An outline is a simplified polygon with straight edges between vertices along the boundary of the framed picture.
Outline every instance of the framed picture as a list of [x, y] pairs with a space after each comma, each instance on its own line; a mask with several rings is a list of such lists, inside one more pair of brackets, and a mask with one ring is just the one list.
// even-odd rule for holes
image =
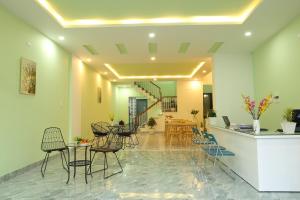
[[100, 87], [98, 87], [97, 90], [97, 99], [98, 103], [101, 103], [102, 101], [102, 92]]
[[36, 63], [30, 60], [23, 58], [21, 58], [20, 65], [20, 92], [21, 94], [30, 95], [35, 95], [36, 89]]

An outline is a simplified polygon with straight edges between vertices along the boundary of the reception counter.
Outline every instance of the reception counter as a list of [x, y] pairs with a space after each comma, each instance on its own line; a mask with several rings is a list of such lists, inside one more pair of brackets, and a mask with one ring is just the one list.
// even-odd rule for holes
[[242, 178], [259, 191], [287, 191], [300, 192], [300, 135], [289, 135], [273, 132], [263, 132], [259, 135], [255, 135], [215, 126], [208, 127], [208, 132], [214, 134], [220, 145], [224, 146], [227, 149], [235, 153], [235, 157], [225, 158], [223, 159], [224, 163]]

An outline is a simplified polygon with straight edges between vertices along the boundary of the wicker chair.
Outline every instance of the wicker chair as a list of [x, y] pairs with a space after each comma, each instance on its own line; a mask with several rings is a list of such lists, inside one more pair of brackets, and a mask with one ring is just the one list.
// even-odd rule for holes
[[109, 125], [109, 123], [105, 122], [95, 122], [97, 123], [92, 123], [91, 126], [95, 139], [94, 137], [94, 142], [95, 140], [98, 146], [99, 146], [100, 138], [102, 141], [102, 145], [106, 143], [109, 133], [109, 129], [107, 128]]
[[[69, 150], [64, 141], [60, 128], [55, 127], [52, 127], [45, 129], [41, 145], [41, 150], [46, 153], [46, 154], [41, 166], [41, 173], [43, 178], [45, 175], [46, 170], [49, 157], [51, 153], [56, 151], [60, 152], [61, 159], [63, 168], [67, 171], [68, 175], [68, 179], [67, 182], [68, 184], [70, 174], [69, 165], [69, 158], [70, 160]], [[64, 152], [64, 151], [67, 151], [67, 160]]]
[[135, 128], [129, 124], [126, 124], [125, 126], [120, 129], [117, 133], [117, 135], [121, 138], [122, 144], [122, 148], [125, 149], [125, 147], [134, 147], [135, 144], [133, 139], [132, 136], [135, 132]]
[[[92, 147], [90, 149], [90, 163], [91, 163], [89, 171], [90, 171], [91, 177], [93, 173], [101, 171], [104, 171], [103, 175], [104, 179], [106, 179], [112, 176], [123, 172], [123, 169], [121, 164], [116, 153], [120, 150], [122, 149], [122, 142], [121, 138], [117, 135], [110, 135], [107, 140], [105, 144], [102, 146], [98, 146], [97, 144], [93, 143]], [[107, 153], [113, 153], [115, 156], [117, 161], [120, 168], [120, 170], [111, 174], [107, 176], [106, 173], [106, 171], [108, 168]], [[102, 153], [104, 154], [104, 158], [103, 169], [92, 171], [92, 166], [96, 153]], [[92, 152], [94, 152], [93, 156], [92, 157]]]

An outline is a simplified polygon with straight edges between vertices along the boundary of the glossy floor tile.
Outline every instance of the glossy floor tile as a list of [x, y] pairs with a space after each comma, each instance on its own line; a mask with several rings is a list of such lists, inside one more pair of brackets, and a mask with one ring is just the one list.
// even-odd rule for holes
[[[66, 172], [62, 169], [60, 159], [57, 158], [49, 162], [45, 178], [43, 179], [40, 173], [39, 168], [35, 168], [0, 185], [0, 200], [9, 199], [83, 199], [116, 200], [155, 200], [162, 199], [179, 200], [218, 199], [222, 200], [229, 199], [243, 200], [262, 199], [288, 199], [293, 200], [300, 199], [300, 193], [259, 193], [248, 184], [237, 176], [233, 174], [226, 174], [219, 165], [213, 166], [211, 162], [205, 159], [204, 156], [197, 147], [176, 148], [168, 147], [161, 141], [158, 146], [154, 141], [147, 144], [147, 140], [152, 140], [152, 137], [158, 137], [163, 138], [158, 134], [151, 135], [143, 135], [140, 147], [119, 152], [120, 160], [123, 166], [124, 172], [104, 180], [102, 172], [96, 173], [92, 177], [88, 177], [89, 184], [85, 184], [83, 172], [83, 168], [78, 170], [76, 178], [72, 177], [68, 185], [65, 184], [67, 176]], [[109, 173], [119, 169], [113, 156], [109, 155], [108, 159], [109, 165]], [[100, 169], [103, 161], [103, 155], [99, 154], [96, 158], [96, 163], [93, 169]]]

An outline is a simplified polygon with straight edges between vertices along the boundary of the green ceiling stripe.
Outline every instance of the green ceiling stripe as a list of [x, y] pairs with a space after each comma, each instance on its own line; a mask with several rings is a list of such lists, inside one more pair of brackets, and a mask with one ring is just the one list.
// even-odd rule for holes
[[83, 46], [90, 54], [94, 55], [98, 55], [99, 54], [95, 48], [91, 45], [83, 45]]
[[128, 53], [127, 49], [123, 43], [117, 43], [116, 46], [118, 50], [120, 53], [121, 54], [127, 54]]
[[150, 54], [154, 54], [157, 53], [157, 43], [149, 43], [148, 45], [148, 49]]
[[189, 42], [184, 42], [182, 43], [181, 43], [179, 48], [178, 53], [185, 54], [188, 50], [189, 47], [191, 43]]
[[225, 42], [215, 42], [210, 48], [208, 51], [208, 53], [212, 54], [217, 52], [221, 47], [224, 43]]

